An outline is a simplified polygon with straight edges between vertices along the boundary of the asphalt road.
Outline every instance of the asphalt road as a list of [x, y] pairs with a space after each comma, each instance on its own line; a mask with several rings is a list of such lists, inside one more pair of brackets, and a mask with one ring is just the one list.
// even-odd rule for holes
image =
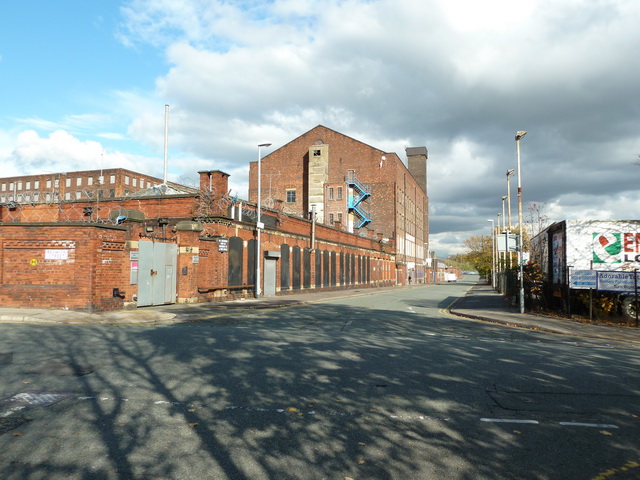
[[278, 309], [236, 309], [203, 315], [196, 323], [148, 326], [1, 325], [0, 353], [0, 479], [354, 479], [640, 479], [640, 350], [453, 318], [443, 310], [471, 286], [459, 283], [415, 288]]

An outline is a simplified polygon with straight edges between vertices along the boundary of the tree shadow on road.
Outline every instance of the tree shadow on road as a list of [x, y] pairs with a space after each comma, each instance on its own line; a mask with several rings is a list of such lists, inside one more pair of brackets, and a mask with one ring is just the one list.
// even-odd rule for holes
[[[325, 304], [254, 313], [242, 318], [216, 319], [215, 323], [183, 324], [155, 327], [15, 327], [14, 350], [22, 353], [18, 362], [40, 362], [54, 358], [74, 366], [97, 365], [93, 373], [77, 376], [30, 375], [30, 389], [74, 389], [76, 396], [31, 414], [34, 418], [20, 437], [0, 436], [3, 479], [133, 479], [200, 478], [244, 480], [271, 479], [430, 479], [567, 478], [569, 470], [575, 478], [591, 478], [602, 460], [586, 458], [570, 470], [563, 457], [549, 455], [528, 433], [534, 426], [490, 425], [481, 429], [480, 417], [492, 414], [517, 418], [536, 414], [535, 406], [511, 408], [506, 400], [536, 393], [571, 394], [575, 386], [638, 397], [637, 357], [620, 355], [615, 375], [604, 367], [610, 352], [590, 349], [588, 356], [578, 356], [559, 345], [516, 344], [505, 342], [470, 342], [465, 335], [449, 335], [444, 318], [430, 320], [416, 313], [379, 310], [370, 313], [342, 305]], [[629, 460], [634, 446], [621, 444], [607, 453], [611, 462]], [[30, 350], [39, 354], [27, 361]]]

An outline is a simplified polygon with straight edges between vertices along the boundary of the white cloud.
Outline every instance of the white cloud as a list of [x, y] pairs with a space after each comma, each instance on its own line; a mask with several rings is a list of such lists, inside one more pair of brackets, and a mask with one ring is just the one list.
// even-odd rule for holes
[[[77, 166], [101, 154], [145, 173], [162, 173], [164, 104], [169, 103], [169, 155], [171, 176], [195, 178], [197, 169], [216, 168], [231, 174], [230, 183], [243, 194], [246, 189], [248, 162], [255, 160], [258, 143], [269, 141], [275, 149], [320, 123], [403, 158], [405, 146], [426, 146], [429, 151], [428, 175], [433, 239], [453, 251], [463, 235], [485, 231], [487, 218], [495, 218], [506, 190], [505, 170], [515, 167], [514, 131], [522, 129], [530, 131], [522, 145], [524, 201], [547, 202], [555, 219], [576, 215], [623, 215], [625, 202], [634, 212], [639, 168], [633, 165], [640, 153], [640, 137], [637, 130], [639, 65], [630, 54], [639, 42], [640, 3], [634, 0], [487, 0], [483, 2], [459, 0], [238, 0], [129, 0], [123, 7], [119, 38], [132, 47], [153, 45], [165, 56], [169, 69], [155, 80], [152, 92], [123, 88], [106, 94], [111, 102], [104, 114], [65, 114], [55, 118], [24, 118], [17, 122], [20, 132], [32, 129], [40, 133], [20, 136], [20, 150], [0, 129], [0, 156], [12, 159], [16, 168]], [[149, 150], [137, 156], [115, 152], [133, 148], [131, 140]]]

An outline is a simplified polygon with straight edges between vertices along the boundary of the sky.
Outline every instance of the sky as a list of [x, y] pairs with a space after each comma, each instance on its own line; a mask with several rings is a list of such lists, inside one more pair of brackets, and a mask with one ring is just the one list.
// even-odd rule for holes
[[[168, 180], [196, 186], [198, 170], [217, 169], [230, 173], [230, 187], [247, 199], [248, 167], [257, 157], [257, 144], [271, 142], [274, 150], [320, 124], [405, 159], [405, 147], [427, 146], [431, 247], [440, 257], [465, 252], [464, 241], [472, 235], [490, 235], [490, 218], [497, 223], [507, 191], [507, 169], [517, 169], [515, 132], [528, 131], [520, 143], [523, 216], [529, 219], [532, 204], [537, 204], [549, 222], [567, 219], [639, 219], [640, 206], [640, 2], [634, 0], [306, 0], [23, 0], [0, 5], [0, 176], [121, 167], [162, 178], [164, 167], [164, 105], [169, 104]], [[517, 224], [517, 176], [510, 179], [512, 224]]]

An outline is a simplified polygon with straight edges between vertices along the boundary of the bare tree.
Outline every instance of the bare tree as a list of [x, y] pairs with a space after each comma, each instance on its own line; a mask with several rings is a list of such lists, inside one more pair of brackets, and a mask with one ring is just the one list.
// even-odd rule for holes
[[526, 226], [529, 234], [529, 238], [533, 238], [548, 226], [549, 218], [544, 212], [546, 206], [546, 202], [538, 203], [540, 202], [528, 202], [528, 214], [525, 220]]

